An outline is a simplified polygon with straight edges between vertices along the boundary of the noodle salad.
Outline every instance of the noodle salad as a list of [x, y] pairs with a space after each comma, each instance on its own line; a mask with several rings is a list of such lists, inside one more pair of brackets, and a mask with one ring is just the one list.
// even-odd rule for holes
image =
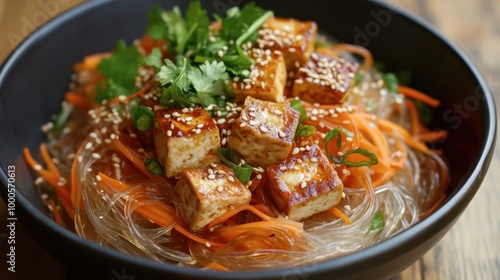
[[56, 223], [75, 231], [81, 237], [132, 255], [184, 266], [222, 270], [274, 269], [308, 264], [355, 252], [384, 240], [410, 227], [433, 211], [444, 199], [449, 177], [445, 160], [427, 145], [446, 136], [446, 131], [430, 131], [424, 124], [438, 101], [417, 90], [402, 85], [403, 77], [380, 71], [369, 51], [358, 46], [335, 42], [321, 35], [315, 22], [277, 17], [254, 4], [229, 9], [225, 18], [217, 16], [211, 21], [199, 1], [192, 1], [184, 13], [177, 7], [166, 11], [155, 5], [150, 9], [145, 35], [130, 44], [120, 40], [112, 52], [89, 55], [74, 66], [74, 73], [60, 113], [42, 128], [48, 140], [40, 145], [40, 160], [35, 159], [28, 148], [24, 149], [25, 160], [39, 176], [35, 182]]

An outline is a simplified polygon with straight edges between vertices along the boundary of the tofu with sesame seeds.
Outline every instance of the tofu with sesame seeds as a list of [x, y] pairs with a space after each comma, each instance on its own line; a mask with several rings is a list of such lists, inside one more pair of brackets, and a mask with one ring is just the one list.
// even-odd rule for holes
[[298, 125], [300, 112], [290, 107], [289, 103], [278, 103], [259, 100], [248, 96], [245, 101], [244, 107], [240, 115], [233, 125], [231, 134], [228, 138], [228, 148], [232, 149], [238, 152], [245, 161], [254, 166], [266, 167], [270, 165], [284, 160], [290, 151], [293, 145], [295, 131]]
[[284, 91], [287, 75], [287, 71], [282, 53], [268, 50], [256, 49], [254, 48], [246, 51], [249, 57], [253, 59], [255, 63], [250, 67], [250, 75], [247, 79], [236, 78], [229, 84], [235, 93], [235, 102], [239, 103], [243, 103], [246, 97], [249, 96], [263, 100], [278, 102], [282, 102], [284, 99]]
[[354, 84], [355, 79], [355, 75], [358, 69], [358, 64], [353, 62], [347, 61], [342, 58], [334, 58], [314, 52], [309, 59], [305, 66], [300, 68], [296, 75], [291, 94], [296, 97], [298, 97], [302, 100], [312, 103], [327, 104], [341, 104], [344, 98]]
[[343, 190], [343, 184], [330, 162], [318, 145], [315, 144], [310, 147], [303, 149], [297, 153], [291, 155], [281, 163], [269, 166], [266, 170], [270, 184], [269, 192], [279, 210], [288, 216], [288, 218], [295, 221], [299, 221], [329, 209], [338, 204], [342, 196]]
[[155, 106], [155, 116], [154, 139], [157, 156], [163, 166], [166, 176], [168, 178], [179, 176], [183, 168], [204, 168], [208, 166], [212, 163], [218, 163], [220, 160], [217, 150], [220, 146], [220, 139], [218, 127], [215, 122], [211, 117], [204, 109], [198, 108], [171, 109], [161, 106]]
[[235, 208], [249, 203], [252, 195], [248, 188], [237, 179], [231, 169], [224, 165], [218, 165], [214, 164], [205, 169], [200, 169], [186, 168], [182, 170], [180, 178], [176, 186], [176, 191], [180, 199], [185, 214], [191, 229], [197, 231], [202, 229], [216, 218]]
[[317, 26], [315, 22], [311, 21], [300, 21], [295, 19], [281, 18], [274, 17], [267, 20], [263, 27], [258, 31], [259, 37], [256, 42], [256, 46], [263, 49], [268, 49], [281, 51], [283, 53], [288, 72], [289, 72], [296, 68], [296, 61], [299, 67], [305, 64], [310, 55], [313, 51], [317, 33]]

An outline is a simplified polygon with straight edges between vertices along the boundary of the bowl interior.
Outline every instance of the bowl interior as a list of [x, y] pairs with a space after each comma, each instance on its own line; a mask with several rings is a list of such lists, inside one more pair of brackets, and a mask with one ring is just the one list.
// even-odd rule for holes
[[[451, 178], [449, 196], [443, 207], [420, 224], [388, 241], [368, 249], [315, 266], [307, 275], [320, 276], [330, 271], [340, 277], [362, 276], [358, 273], [373, 271], [371, 276], [386, 277], [395, 274], [413, 262], [435, 244], [459, 216], [476, 191], [488, 164], [495, 133], [495, 120], [493, 100], [484, 82], [470, 63], [445, 40], [417, 20], [394, 7], [387, 7], [374, 2], [356, 1], [295, 1], [255, 1], [261, 6], [274, 10], [277, 16], [316, 21], [321, 30], [341, 41], [363, 45], [371, 51], [377, 61], [383, 62], [389, 71], [411, 70], [412, 77], [410, 85], [442, 101], [442, 105], [433, 112], [432, 128], [448, 130], [450, 137], [435, 146], [443, 150], [450, 164]], [[3, 124], [0, 134], [0, 168], [5, 173], [8, 165], [15, 165], [18, 176], [16, 182], [20, 206], [33, 230], [43, 229], [42, 238], [59, 236], [64, 243], [79, 249], [82, 257], [93, 254], [116, 265], [124, 263], [142, 272], [145, 268], [154, 275], [168, 271], [178, 276], [186, 275], [233, 279], [250, 277], [242, 274], [227, 274], [223, 276], [217, 273], [196, 271], [135, 259], [80, 239], [75, 235], [57, 227], [50, 219], [33, 185], [33, 179], [21, 155], [24, 146], [36, 152], [38, 145], [45, 139], [40, 127], [58, 112], [69, 81], [72, 65], [89, 54], [111, 50], [118, 39], [132, 40], [142, 36], [146, 23], [146, 13], [154, 1], [95, 1], [70, 11], [43, 27], [21, 45], [4, 65], [0, 77], [0, 119]], [[227, 8], [244, 2], [217, 0], [203, 3], [210, 13], [222, 14]], [[282, 278], [286, 271], [252, 273], [253, 278]], [[178, 4], [183, 9], [187, 1], [160, 1], [165, 8]], [[387, 260], [375, 262], [375, 255], [386, 254]], [[3, 184], [7, 182], [6, 174], [0, 173]], [[65, 251], [57, 248], [52, 251], [57, 255]], [[4, 198], [7, 190], [2, 188]]]

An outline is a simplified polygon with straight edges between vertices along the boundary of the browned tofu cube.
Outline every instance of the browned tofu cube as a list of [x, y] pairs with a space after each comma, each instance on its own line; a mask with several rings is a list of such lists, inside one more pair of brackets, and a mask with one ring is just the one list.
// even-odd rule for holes
[[228, 138], [228, 147], [238, 152], [246, 162], [253, 166], [266, 167], [270, 165], [284, 160], [291, 149], [293, 144], [294, 134], [298, 124], [300, 112], [290, 107], [289, 103], [277, 103], [255, 99], [251, 97], [247, 97], [245, 101], [245, 106], [232, 128], [232, 133]]
[[292, 71], [305, 64], [310, 55], [314, 49], [314, 45], [317, 33], [317, 26], [315, 22], [309, 21], [299, 21], [295, 19], [281, 18], [269, 18], [259, 31], [259, 37], [255, 44], [260, 48], [274, 50], [278, 50], [283, 53], [288, 72]]
[[216, 123], [204, 109], [198, 108], [170, 109], [158, 105], [155, 109], [155, 123], [154, 132], [155, 146], [158, 158], [162, 164], [167, 177], [172, 177], [179, 176], [182, 168], [205, 168], [211, 163], [216, 163], [220, 162], [217, 150], [220, 146], [220, 138], [218, 129]]
[[314, 52], [309, 59], [307, 63], [304, 67], [299, 68], [292, 90], [292, 96], [296, 96], [303, 100], [311, 103], [328, 104], [341, 104], [346, 94], [354, 84], [355, 74], [358, 68], [358, 64], [353, 62], [347, 61], [342, 58], [334, 58], [318, 54]]
[[186, 168], [182, 170], [181, 177], [176, 186], [177, 192], [189, 223], [190, 228], [195, 231], [203, 229], [207, 225], [215, 219], [236, 207], [249, 203], [251, 199], [251, 193], [246, 186], [241, 183], [235, 176], [232, 170], [228, 166], [212, 164], [208, 169], [200, 169]]
[[295, 221], [299, 221], [321, 212], [329, 209], [339, 203], [342, 196], [343, 188], [343, 184], [332, 166], [318, 145], [314, 145], [297, 151], [297, 147], [288, 158], [282, 162], [268, 167], [266, 171], [269, 177], [270, 187], [269, 191], [279, 210], [288, 216], [288, 218]]
[[235, 102], [239, 103], [243, 103], [246, 97], [250, 96], [258, 99], [276, 102], [282, 102], [284, 98], [283, 94], [287, 76], [287, 72], [283, 56], [281, 52], [253, 48], [247, 51], [249, 57], [253, 59], [255, 63], [251, 66], [249, 78], [243, 79], [236, 76], [230, 84], [235, 93]]

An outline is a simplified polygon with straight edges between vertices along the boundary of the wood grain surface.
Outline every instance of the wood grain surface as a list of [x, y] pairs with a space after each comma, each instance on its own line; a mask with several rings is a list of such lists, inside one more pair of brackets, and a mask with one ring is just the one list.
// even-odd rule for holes
[[[500, 279], [500, 215], [497, 214], [500, 203], [500, 191], [497, 186], [500, 182], [500, 145], [497, 144], [495, 154], [488, 172], [479, 191], [460, 219], [445, 237], [421, 259], [394, 279], [412, 280], [469, 279]], [[500, 97], [500, 0], [391, 0], [386, 2], [410, 11], [434, 25], [440, 32], [453, 41], [465, 52], [478, 67], [488, 82], [498, 104]], [[10, 51], [35, 28], [51, 17], [83, 1], [84, 0], [55, 0], [49, 1], [13, 0], [0, 0], [0, 62], [4, 60]], [[55, 272], [50, 279], [64, 279], [64, 269], [48, 256], [19, 228], [17, 238], [21, 238], [28, 248], [22, 251], [31, 256], [36, 256], [37, 260], [30, 263], [29, 270], [48, 271]], [[4, 270], [0, 271], [0, 279], [26, 279], [31, 274], [21, 267], [20, 273], [5, 278]], [[57, 3], [51, 6], [44, 6], [39, 3]], [[29, 258], [20, 256], [20, 258], [30, 262]], [[3, 213], [0, 218], [5, 221]], [[1, 204], [0, 209], [6, 209]]]

